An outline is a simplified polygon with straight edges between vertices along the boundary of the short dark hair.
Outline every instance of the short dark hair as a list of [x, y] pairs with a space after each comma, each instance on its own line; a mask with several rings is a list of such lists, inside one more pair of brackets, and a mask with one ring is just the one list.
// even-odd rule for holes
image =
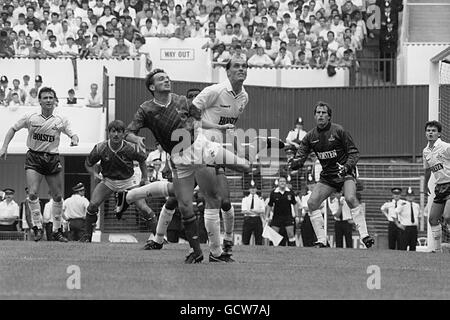
[[154, 82], [154, 75], [156, 75], [158, 73], [164, 73], [166, 72], [162, 69], [158, 69], [158, 68], [153, 70], [146, 76], [145, 83], [147, 90], [149, 90], [152, 94], [152, 95], [154, 94], [153, 91], [152, 92], [149, 88], [150, 84], [151, 86]]
[[426, 122], [425, 127], [425, 132], [428, 127], [436, 127], [439, 133], [442, 131], [442, 125], [439, 121], [433, 120], [431, 121]]
[[[38, 95], [38, 99], [41, 99], [42, 94], [47, 92], [52, 93], [53, 93], [53, 95], [55, 99], [56, 100], [57, 100], [57, 96], [55, 90], [49, 87], [44, 87], [40, 89]], [[36, 41], [38, 41], [37, 39]]]
[[315, 114], [317, 109], [319, 106], [322, 107], [327, 107], [327, 112], [330, 117], [332, 116], [332, 110], [327, 102], [322, 101], [318, 101], [315, 106], [314, 110], [314, 114]]
[[192, 95], [197, 95], [202, 91], [198, 88], [191, 88], [187, 90], [186, 97], [189, 99], [195, 97]]
[[124, 122], [121, 120], [115, 119], [117, 120], [114, 120], [109, 123], [107, 129], [109, 133], [112, 129], [115, 129], [117, 131], [124, 132], [126, 127], [125, 126]]

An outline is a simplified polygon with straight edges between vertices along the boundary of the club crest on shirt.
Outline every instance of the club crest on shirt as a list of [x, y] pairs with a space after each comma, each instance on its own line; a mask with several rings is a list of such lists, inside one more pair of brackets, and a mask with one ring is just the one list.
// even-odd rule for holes
[[335, 139], [333, 135], [332, 134], [328, 140], [330, 142], [335, 141]]
[[287, 195], [287, 198], [290, 202], [292, 199], [291, 195]]

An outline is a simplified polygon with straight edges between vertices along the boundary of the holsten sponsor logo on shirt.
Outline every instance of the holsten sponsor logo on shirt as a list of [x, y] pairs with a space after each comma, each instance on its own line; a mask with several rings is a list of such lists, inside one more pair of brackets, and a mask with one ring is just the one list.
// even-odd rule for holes
[[435, 165], [430, 167], [430, 168], [432, 172], [436, 172], [443, 169], [443, 167], [442, 163], [439, 163]]
[[317, 154], [319, 159], [329, 159], [337, 157], [337, 151], [335, 150], [330, 150], [332, 151], [318, 152]]
[[235, 124], [237, 122], [238, 118], [232, 117], [225, 117], [221, 116], [219, 121], [219, 125], [230, 124]]
[[37, 133], [33, 133], [33, 139], [36, 140], [46, 142], [54, 142], [55, 140], [55, 136], [46, 134]]

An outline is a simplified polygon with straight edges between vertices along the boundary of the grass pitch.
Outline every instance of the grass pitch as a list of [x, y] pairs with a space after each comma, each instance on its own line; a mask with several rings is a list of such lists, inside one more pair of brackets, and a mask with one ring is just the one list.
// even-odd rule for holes
[[[0, 241], [0, 299], [120, 299], [211, 300], [219, 299], [242, 300], [349, 299], [450, 299], [450, 278], [448, 274], [450, 255], [427, 253], [379, 250], [325, 249], [294, 247], [278, 247], [234, 246], [234, 257], [237, 262], [232, 264], [208, 263], [208, 247], [203, 245], [205, 260], [200, 264], [186, 266], [183, 262], [188, 246], [184, 244], [169, 244], [159, 251], [141, 251], [143, 244], [97, 243], [88, 244], [76, 243]], [[81, 289], [68, 289], [67, 282], [73, 271], [67, 268], [72, 265], [79, 266]], [[368, 289], [367, 283], [375, 285], [371, 266], [378, 266], [380, 273], [380, 289]]]

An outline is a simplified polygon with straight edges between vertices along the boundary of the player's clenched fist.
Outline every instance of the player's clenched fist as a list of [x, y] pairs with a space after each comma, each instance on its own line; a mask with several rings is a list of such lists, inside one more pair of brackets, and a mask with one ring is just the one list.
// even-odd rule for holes
[[302, 164], [301, 163], [300, 159], [292, 158], [288, 160], [288, 166], [290, 170], [296, 170], [300, 169]]

